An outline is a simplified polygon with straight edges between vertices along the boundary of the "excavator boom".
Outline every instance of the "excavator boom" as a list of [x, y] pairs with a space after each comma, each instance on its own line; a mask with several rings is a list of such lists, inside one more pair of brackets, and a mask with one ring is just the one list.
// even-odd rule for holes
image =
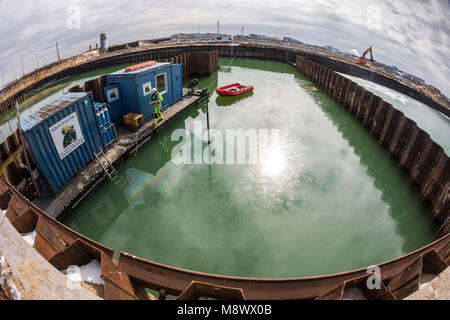
[[356, 58], [354, 59], [356, 63], [363, 64], [367, 63], [366, 62], [365, 58], [368, 53], [370, 53], [370, 61], [372, 61], [373, 63], [374, 59], [373, 58], [372, 47], [369, 47], [363, 54], [361, 58]]
[[364, 53], [362, 57], [363, 60], [365, 60], [365, 56], [369, 53], [370, 53], [371, 60], [370, 58], [371, 61], [375, 60], [373, 58], [372, 47], [369, 47]]

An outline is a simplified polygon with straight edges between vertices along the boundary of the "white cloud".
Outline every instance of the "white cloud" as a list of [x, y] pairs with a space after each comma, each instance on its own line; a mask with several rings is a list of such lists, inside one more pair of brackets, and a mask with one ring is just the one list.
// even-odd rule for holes
[[[25, 70], [30, 71], [35, 67], [37, 53], [40, 64], [56, 60], [55, 41], [59, 42], [61, 54], [65, 57], [79, 53], [99, 42], [99, 33], [106, 32], [110, 44], [164, 36], [179, 32], [197, 32], [199, 25], [202, 32], [216, 31], [216, 21], [221, 20], [221, 31], [236, 34], [240, 33], [240, 28], [244, 25], [246, 33], [263, 33], [280, 36], [291, 36], [312, 44], [329, 44], [345, 51], [356, 49], [361, 53], [369, 46], [373, 46], [375, 59], [384, 63], [397, 65], [402, 69], [423, 78], [449, 95], [449, 67], [450, 47], [449, 43], [450, 29], [448, 14], [450, 7], [447, 1], [384, 1], [323, 0], [319, 1], [267, 0], [263, 2], [254, 0], [204, 1], [197, 2], [180, 0], [170, 1], [136, 0], [132, 1], [90, 0], [55, 1], [51, 0], [31, 1], [0, 0], [0, 33], [2, 37], [0, 43], [0, 67], [4, 67], [7, 80], [21, 75], [20, 56], [24, 56]], [[67, 9], [71, 5], [79, 5], [81, 10], [81, 30], [70, 30], [66, 29]], [[377, 12], [382, 16], [379, 26], [373, 27]]]

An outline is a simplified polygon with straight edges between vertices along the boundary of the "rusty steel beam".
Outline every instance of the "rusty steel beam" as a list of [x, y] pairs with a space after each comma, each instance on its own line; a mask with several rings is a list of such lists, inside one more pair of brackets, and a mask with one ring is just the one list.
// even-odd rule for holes
[[52, 233], [54, 233], [67, 244], [70, 245], [78, 239], [85, 241], [86, 243], [103, 252], [109, 257], [113, 258], [114, 250], [87, 237], [69, 228], [53, 218], [36, 206], [26, 198], [2, 176], [0, 176], [0, 190], [4, 191], [0, 196], [0, 200], [4, 195], [9, 193], [13, 195], [11, 199], [16, 212], [24, 212], [30, 209], [34, 212], [33, 213], [39, 216], [39, 219], [46, 223], [47, 226], [51, 227]]
[[[275, 278], [271, 279], [234, 277], [202, 273], [164, 265], [122, 252], [119, 259], [119, 266], [135, 281], [146, 287], [156, 290], [165, 289], [170, 294], [177, 296], [194, 281], [203, 282], [215, 285], [242, 289], [246, 298], [250, 300], [261, 299], [282, 299], [286, 300], [303, 299], [313, 299], [326, 293], [345, 281], [364, 276], [368, 274], [366, 268], [340, 273], [320, 276], [297, 278]], [[393, 278], [430, 250], [434, 249], [438, 252], [447, 245], [450, 239], [450, 234], [420, 249], [399, 258], [379, 264], [382, 281]]]

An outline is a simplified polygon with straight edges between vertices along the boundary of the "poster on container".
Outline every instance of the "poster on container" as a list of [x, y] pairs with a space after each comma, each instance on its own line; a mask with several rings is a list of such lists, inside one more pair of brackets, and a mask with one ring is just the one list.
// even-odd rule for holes
[[118, 88], [114, 88], [109, 90], [108, 89], [107, 94], [108, 102], [110, 103], [115, 101], [119, 99], [119, 90]]
[[143, 84], [143, 93], [144, 97], [150, 94], [151, 92], [152, 87], [152, 83], [150, 82], [146, 82], [148, 83]]
[[49, 128], [49, 129], [53, 142], [61, 160], [62, 160], [84, 143], [84, 139], [81, 130], [76, 112], [74, 112]]

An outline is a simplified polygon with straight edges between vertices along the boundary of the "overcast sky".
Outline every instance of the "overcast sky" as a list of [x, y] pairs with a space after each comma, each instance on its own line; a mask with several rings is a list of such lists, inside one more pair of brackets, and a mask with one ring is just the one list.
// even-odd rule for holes
[[[450, 97], [450, 24], [449, 20], [450, 0], [414, 1], [384, 1], [324, 0], [320, 1], [232, 0], [185, 1], [181, 0], [160, 1], [146, 0], [121, 1], [115, 0], [76, 0], [68, 1], [46, 0], [0, 0], [0, 64], [6, 82], [22, 75], [21, 57], [23, 57], [25, 72], [33, 71], [37, 64], [42, 65], [56, 60], [55, 41], [58, 41], [62, 58], [66, 58], [88, 49], [89, 44], [99, 43], [99, 33], [107, 33], [109, 45], [130, 41], [155, 38], [183, 32], [216, 32], [216, 21], [220, 19], [221, 33], [240, 34], [243, 25], [245, 34], [256, 33], [274, 36], [290, 36], [310, 44], [330, 45], [348, 52], [355, 49], [361, 54], [369, 46], [373, 47], [375, 60], [399, 67], [405, 71], [418, 76], [441, 89], [446, 95]], [[4, 81], [0, 78], [0, 88]]]

